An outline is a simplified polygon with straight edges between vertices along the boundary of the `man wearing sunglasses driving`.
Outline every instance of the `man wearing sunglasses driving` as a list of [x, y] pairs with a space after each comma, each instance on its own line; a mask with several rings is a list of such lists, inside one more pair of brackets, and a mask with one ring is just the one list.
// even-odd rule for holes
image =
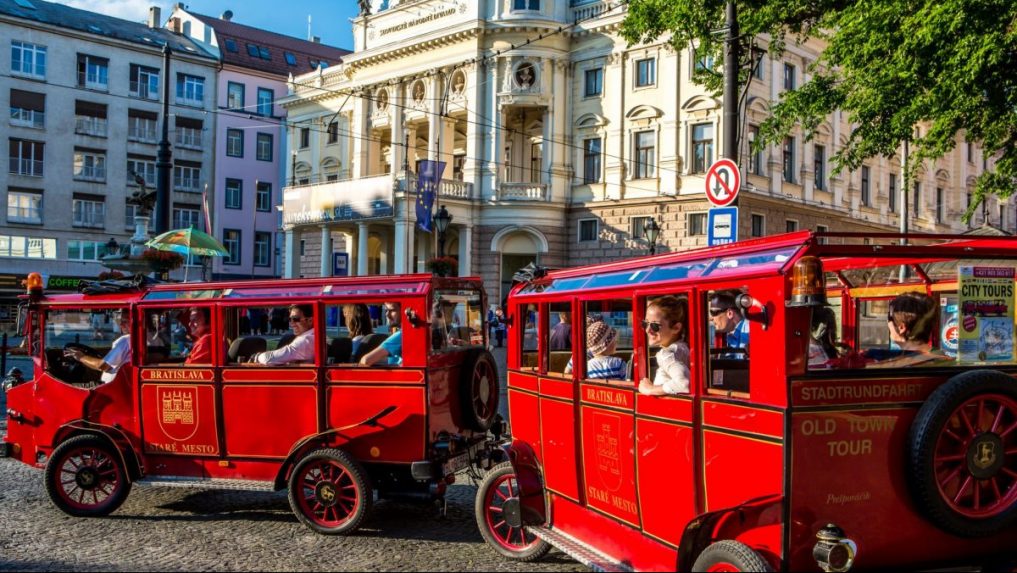
[[290, 305], [289, 310], [289, 323], [295, 337], [289, 344], [276, 350], [257, 353], [252, 357], [251, 362], [267, 365], [279, 365], [297, 362], [313, 362], [315, 341], [313, 317], [313, 307], [309, 305]]

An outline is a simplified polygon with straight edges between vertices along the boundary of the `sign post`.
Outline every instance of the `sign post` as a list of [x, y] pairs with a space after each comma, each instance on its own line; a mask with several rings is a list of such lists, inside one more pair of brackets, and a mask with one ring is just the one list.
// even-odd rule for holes
[[333, 271], [332, 276], [348, 276], [348, 272], [349, 254], [342, 252], [333, 252]]

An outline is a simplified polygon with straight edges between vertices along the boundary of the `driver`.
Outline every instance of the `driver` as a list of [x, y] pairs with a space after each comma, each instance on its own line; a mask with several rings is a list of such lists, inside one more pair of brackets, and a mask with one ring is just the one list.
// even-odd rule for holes
[[727, 293], [717, 293], [709, 300], [709, 316], [716, 333], [725, 334], [725, 346], [732, 348], [742, 348], [746, 350], [746, 355], [732, 355], [731, 358], [746, 358], [749, 346], [749, 324], [738, 307], [734, 296]]
[[131, 323], [129, 313], [117, 309], [113, 314], [114, 321], [119, 324], [122, 335], [114, 341], [110, 350], [104, 357], [88, 356], [79, 348], [66, 348], [63, 355], [87, 367], [101, 372], [101, 382], [105, 384], [113, 381], [120, 368], [129, 361], [131, 356], [130, 341], [130, 333]]

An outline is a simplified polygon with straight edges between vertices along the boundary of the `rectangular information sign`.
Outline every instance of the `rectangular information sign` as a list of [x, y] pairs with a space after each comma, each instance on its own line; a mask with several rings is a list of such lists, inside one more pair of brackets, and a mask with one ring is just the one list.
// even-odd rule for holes
[[708, 216], [708, 246], [713, 246], [727, 244], [737, 241], [738, 215], [738, 207], [719, 207], [717, 208], [710, 208]]
[[1010, 362], [1014, 360], [1014, 296], [1015, 268], [1009, 267], [960, 266], [958, 270], [959, 306], [958, 362], [977, 362], [981, 363]]

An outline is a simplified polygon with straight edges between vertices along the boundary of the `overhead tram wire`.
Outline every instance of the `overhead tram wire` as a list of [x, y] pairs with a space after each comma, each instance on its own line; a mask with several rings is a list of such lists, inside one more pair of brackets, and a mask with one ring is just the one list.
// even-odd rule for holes
[[[305, 125], [301, 123], [273, 117], [241, 112], [226, 108], [210, 110], [177, 104], [169, 104], [176, 111], [187, 111], [195, 114], [228, 116], [236, 118], [257, 119], [263, 122], [266, 126], [244, 126], [230, 129], [256, 129], [269, 126], [281, 127], [285, 128], [294, 126], [307, 128], [316, 133], [328, 135], [327, 129], [321, 129], [309, 124]], [[526, 165], [468, 156], [462, 156], [466, 159], [474, 161], [481, 165], [489, 166], [518, 168], [525, 172], [531, 169]], [[402, 145], [395, 142], [368, 136], [362, 136], [346, 131], [339, 131], [338, 134], [362, 141], [378, 143], [388, 143], [394, 145]], [[630, 184], [621, 184], [604, 181], [596, 184], [608, 186], [624, 187], [629, 189], [656, 193], [658, 190], [638, 187]], [[87, 93], [94, 95], [94, 91], [76, 86], [49, 82], [47, 85]], [[122, 99], [135, 102], [152, 103], [131, 96], [109, 93], [105, 93], [106, 97]], [[418, 152], [426, 153], [429, 149], [415, 145], [408, 148]], [[0, 78], [23, 79], [18, 75], [0, 74]], [[653, 164], [654, 169], [663, 170], [665, 169]], [[540, 174], [550, 174], [549, 171], [540, 170]], [[500, 128], [509, 131], [515, 131], [507, 128]], [[604, 157], [616, 157], [605, 154]], [[426, 114], [434, 115], [431, 111]], [[249, 107], [257, 107], [255, 104]], [[207, 131], [209, 127], [202, 130]]]

